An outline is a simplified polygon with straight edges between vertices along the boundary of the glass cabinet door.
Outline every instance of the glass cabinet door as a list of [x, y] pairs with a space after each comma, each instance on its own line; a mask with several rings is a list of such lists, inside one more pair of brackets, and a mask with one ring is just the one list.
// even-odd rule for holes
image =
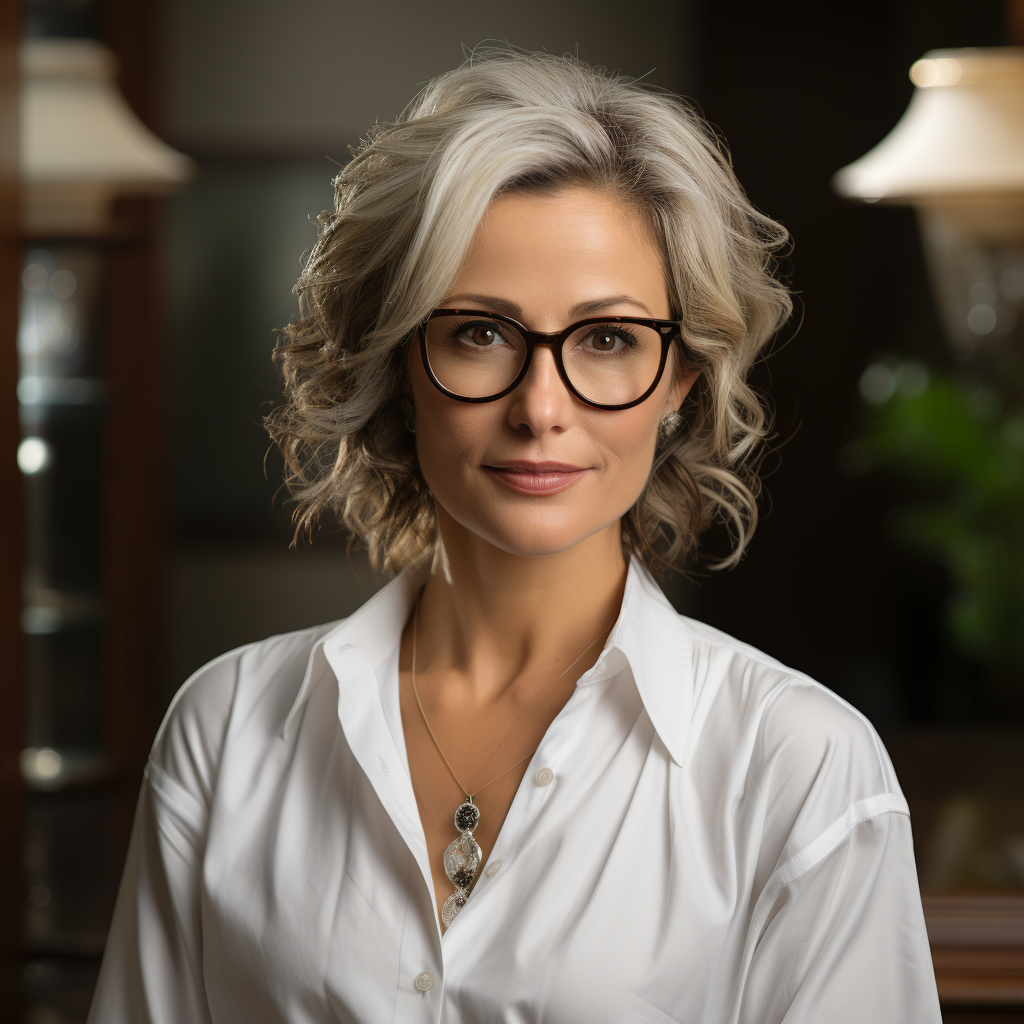
[[113, 879], [106, 865], [113, 810], [106, 726], [106, 653], [104, 508], [108, 419], [103, 317], [107, 256], [102, 242], [28, 245], [22, 268], [18, 340], [19, 368], [17, 395], [22, 437], [17, 452], [22, 475], [26, 534], [21, 624], [25, 656], [25, 743], [19, 763], [26, 792], [24, 827], [24, 907], [25, 989], [28, 1011], [55, 1021], [80, 1020], [97, 971], [113, 899]]

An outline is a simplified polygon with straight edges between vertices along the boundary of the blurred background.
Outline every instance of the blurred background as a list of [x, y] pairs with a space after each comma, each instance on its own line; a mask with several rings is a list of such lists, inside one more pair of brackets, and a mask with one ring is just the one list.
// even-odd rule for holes
[[[372, 123], [395, 117], [422, 84], [484, 40], [578, 56], [687, 95], [723, 136], [751, 201], [789, 228], [795, 244], [782, 269], [798, 294], [798, 313], [755, 378], [775, 407], [775, 448], [768, 460], [763, 522], [741, 567], [664, 581], [675, 605], [813, 676], [861, 709], [881, 731], [911, 805], [918, 866], [946, 1020], [1024, 1020], [1024, 180], [1024, 51], [988, 49], [1024, 45], [1024, 11], [1017, 3], [904, 0], [846, 5], [698, 1], [417, 4], [242, 0], [28, 0], [0, 11], [0, 374], [2, 641], [0, 840], [3, 1019], [43, 1024], [84, 1021], [110, 917], [146, 753], [173, 693], [203, 662], [243, 642], [349, 614], [383, 583], [337, 532], [290, 551], [290, 513], [260, 419], [280, 396], [270, 355], [277, 329], [297, 313], [291, 288], [315, 236], [315, 215], [332, 204], [331, 178]], [[902, 145], [834, 176], [872, 150], [900, 121]], [[968, 95], [978, 105], [954, 115], [927, 108]], [[990, 136], [928, 141], [958, 124]], [[929, 50], [967, 47], [971, 52], [916, 63]], [[713, 532], [706, 549], [722, 551], [726, 538]]]

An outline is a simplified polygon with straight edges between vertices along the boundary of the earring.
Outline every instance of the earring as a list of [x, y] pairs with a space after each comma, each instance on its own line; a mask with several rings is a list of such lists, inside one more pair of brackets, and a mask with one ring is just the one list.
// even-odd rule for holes
[[403, 395], [400, 401], [401, 414], [407, 430], [411, 433], [415, 434], [416, 430], [415, 423], [415, 414], [413, 406], [408, 397]]
[[672, 435], [678, 428], [683, 418], [677, 410], [674, 410], [665, 415], [660, 422], [659, 427], [659, 434], [666, 439]]

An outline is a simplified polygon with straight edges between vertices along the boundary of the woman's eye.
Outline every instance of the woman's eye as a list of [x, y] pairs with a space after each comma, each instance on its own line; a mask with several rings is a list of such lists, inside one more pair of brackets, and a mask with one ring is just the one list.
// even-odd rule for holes
[[598, 352], [605, 353], [615, 352], [630, 344], [629, 339], [619, 331], [600, 329], [590, 335], [587, 339], [587, 346]]
[[478, 324], [469, 326], [462, 331], [461, 335], [462, 339], [477, 347], [487, 347], [499, 344], [504, 340], [495, 325]]

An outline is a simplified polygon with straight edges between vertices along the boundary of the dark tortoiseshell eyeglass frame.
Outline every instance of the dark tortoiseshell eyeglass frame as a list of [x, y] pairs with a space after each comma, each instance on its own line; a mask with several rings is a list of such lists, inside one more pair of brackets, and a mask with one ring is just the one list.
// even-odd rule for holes
[[[476, 310], [441, 308], [433, 311], [417, 329], [423, 365], [429, 379], [443, 393], [454, 400], [470, 403], [483, 403], [498, 400], [513, 391], [528, 374], [536, 345], [550, 345], [559, 376], [571, 394], [587, 405], [601, 410], [616, 411], [631, 408], [643, 402], [653, 394], [661, 381], [667, 362], [669, 349], [674, 341], [679, 340], [685, 355], [685, 345], [681, 337], [681, 322], [674, 320], [613, 316], [593, 317], [577, 321], [560, 332], [546, 333], [531, 331], [513, 318], [500, 314]], [[426, 325], [431, 319], [454, 316], [486, 319], [513, 326], [526, 343], [526, 354], [523, 364], [514, 380], [500, 392], [482, 397], [467, 397], [451, 391], [438, 380], [431, 368], [428, 355]], [[653, 381], [644, 393], [630, 402], [610, 405], [594, 402], [579, 391], [572, 383], [565, 368], [562, 351], [565, 341], [580, 328], [592, 325], [611, 325], [615, 324], [636, 325], [655, 330], [659, 334], [662, 347], [658, 369]]]

